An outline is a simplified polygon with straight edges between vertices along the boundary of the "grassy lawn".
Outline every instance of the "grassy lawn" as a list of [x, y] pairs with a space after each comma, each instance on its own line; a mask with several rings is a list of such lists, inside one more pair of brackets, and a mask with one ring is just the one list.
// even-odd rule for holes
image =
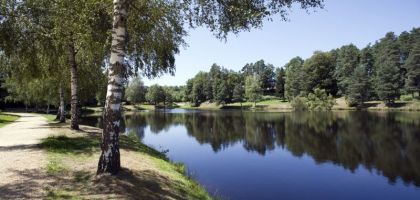
[[127, 111], [146, 110], [155, 110], [155, 106], [154, 105], [146, 104], [137, 104], [135, 105], [123, 105], [123, 108]]
[[0, 128], [15, 121], [20, 117], [16, 115], [8, 114], [0, 113]]
[[[194, 107], [189, 103], [183, 103], [181, 107], [179, 108], [186, 109], [192, 109], [209, 110], [230, 109], [254, 109], [254, 102], [242, 102], [242, 104], [238, 102], [229, 104], [222, 105], [218, 105], [215, 103], [204, 103], [202, 104], [198, 107]], [[281, 100], [277, 99], [270, 99], [268, 100], [262, 100], [257, 102], [256, 109], [265, 110], [290, 110], [292, 109], [289, 102], [285, 102]]]
[[54, 178], [54, 185], [50, 186], [45, 189], [49, 199], [78, 199], [82, 198], [109, 199], [168, 199], [168, 197], [176, 199], [212, 199], [208, 193], [194, 180], [187, 175], [185, 165], [170, 162], [164, 153], [155, 150], [139, 142], [136, 136], [121, 136], [120, 140], [122, 169], [120, 173], [116, 176], [105, 175], [103, 176], [96, 176], [96, 171], [97, 163], [100, 153], [100, 135], [98, 131], [87, 131], [90, 133], [76, 132], [65, 130], [54, 136], [48, 137], [42, 141], [41, 147], [47, 151], [47, 155], [48, 163], [46, 167], [48, 175]]
[[54, 122], [56, 118], [56, 115], [50, 114], [38, 114], [40, 115], [47, 119], [48, 122]]

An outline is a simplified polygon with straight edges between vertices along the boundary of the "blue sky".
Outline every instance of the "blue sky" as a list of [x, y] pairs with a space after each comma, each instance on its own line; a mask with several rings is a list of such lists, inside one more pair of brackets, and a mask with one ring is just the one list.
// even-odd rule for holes
[[408, 31], [415, 27], [420, 27], [420, 0], [325, 0], [325, 9], [318, 9], [314, 12], [308, 13], [297, 8], [291, 10], [290, 21], [284, 22], [274, 18], [274, 22], [266, 22], [261, 29], [255, 29], [249, 32], [243, 32], [238, 35], [230, 35], [226, 41], [221, 41], [217, 39], [205, 28], [189, 30], [189, 36], [185, 38], [189, 46], [182, 49], [180, 54], [176, 56], [176, 71], [175, 76], [165, 75], [151, 80], [143, 79], [147, 86], [155, 83], [162, 85], [183, 85], [199, 71], [208, 71], [212, 64], [216, 63], [226, 68], [238, 71], [247, 63], [254, 62], [261, 59], [278, 67], [282, 66], [295, 56], [300, 56], [305, 59], [311, 56], [315, 50], [327, 51], [351, 43], [361, 48], [365, 47], [368, 43], [373, 43], [378, 39], [384, 36], [387, 32], [392, 31], [398, 34], [404, 31]]

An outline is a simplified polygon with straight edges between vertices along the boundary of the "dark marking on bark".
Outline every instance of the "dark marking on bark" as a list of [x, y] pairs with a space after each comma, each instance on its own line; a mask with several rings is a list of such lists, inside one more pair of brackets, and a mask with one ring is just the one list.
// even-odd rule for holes
[[68, 47], [70, 69], [71, 71], [71, 122], [71, 129], [75, 130], [79, 130], [78, 114], [77, 109], [78, 111], [78, 105], [77, 107], [78, 101], [78, 91], [77, 93], [78, 87], [78, 77], [77, 72], [76, 53], [75, 48], [73, 40], [70, 40]]
[[[100, 158], [99, 158], [97, 174], [108, 173], [116, 175], [120, 169], [119, 133], [120, 131], [121, 113], [122, 83], [116, 82], [115, 79], [122, 80], [125, 70], [124, 61], [111, 63], [110, 72], [108, 76], [108, 87], [107, 94], [105, 108], [103, 116], [103, 129], [101, 147], [102, 152]], [[126, 43], [126, 36], [116, 35], [116, 30], [119, 28], [123, 28], [125, 32], [127, 15], [126, 14], [128, 3], [124, 0], [119, 0], [114, 3], [114, 18], [112, 34], [113, 45], [111, 47], [111, 56], [116, 56], [123, 57]]]

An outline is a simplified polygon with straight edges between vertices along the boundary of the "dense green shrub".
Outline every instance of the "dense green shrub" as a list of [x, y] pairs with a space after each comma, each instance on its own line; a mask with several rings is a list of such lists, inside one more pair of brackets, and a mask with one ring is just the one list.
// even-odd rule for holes
[[403, 101], [413, 101], [414, 100], [413, 95], [409, 94], [411, 95], [401, 95], [400, 100]]
[[291, 104], [294, 109], [298, 111], [305, 110], [318, 111], [322, 111], [331, 110], [332, 108], [335, 104], [335, 100], [333, 96], [329, 95], [327, 95], [326, 91], [322, 89], [316, 88], [313, 93], [309, 93], [306, 97], [301, 95], [297, 97], [296, 97], [292, 100]]
[[291, 102], [291, 106], [293, 107], [295, 111], [300, 111], [307, 110], [307, 104], [306, 106], [307, 101], [307, 98], [302, 96], [298, 96], [294, 98], [293, 98]]

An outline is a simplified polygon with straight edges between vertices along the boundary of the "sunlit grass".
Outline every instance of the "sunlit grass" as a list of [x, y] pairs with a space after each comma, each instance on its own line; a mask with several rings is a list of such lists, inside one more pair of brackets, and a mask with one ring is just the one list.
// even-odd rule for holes
[[43, 117], [46, 118], [48, 122], [52, 122], [55, 121], [56, 117], [56, 115], [50, 114], [39, 114]]
[[17, 120], [18, 118], [19, 120], [19, 116], [15, 115], [9, 114], [0, 113], [0, 128]]

